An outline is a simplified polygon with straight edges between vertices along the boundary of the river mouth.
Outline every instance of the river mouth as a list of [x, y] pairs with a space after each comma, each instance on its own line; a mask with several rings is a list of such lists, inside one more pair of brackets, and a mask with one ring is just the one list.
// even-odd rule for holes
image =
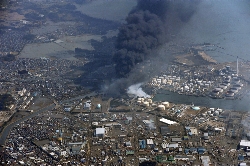
[[153, 101], [157, 102], [158, 101], [166, 101], [171, 102], [177, 104], [193, 104], [197, 106], [201, 106], [213, 108], [220, 108], [225, 110], [244, 111], [250, 111], [250, 104], [249, 106], [250, 98], [250, 92], [246, 93], [241, 99], [234, 100], [226, 99], [213, 99], [209, 97], [199, 97], [193, 96], [181, 95], [177, 93], [166, 90], [159, 90], [155, 96], [153, 97]]

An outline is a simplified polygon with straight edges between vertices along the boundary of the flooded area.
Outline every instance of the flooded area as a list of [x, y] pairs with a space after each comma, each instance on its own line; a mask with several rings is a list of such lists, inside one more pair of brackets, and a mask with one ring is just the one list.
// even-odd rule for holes
[[69, 28], [69, 29], [75, 25], [75, 22], [71, 21], [55, 22], [49, 21], [48, 20], [45, 24], [40, 27], [33, 28], [31, 31], [32, 34], [37, 35], [43, 35], [48, 33], [52, 33], [60, 29], [65, 28]]
[[110, 0], [106, 1], [102, 0], [97, 0], [83, 5], [79, 5], [75, 4], [75, 7], [76, 5], [78, 11], [80, 11], [84, 14], [91, 16], [91, 17], [98, 18], [102, 19], [115, 21], [124, 22], [125, 19], [127, 15], [131, 10], [131, 8], [135, 7], [137, 3], [137, 1], [133, 0]]
[[74, 52], [75, 48], [79, 48], [83, 49], [92, 50], [94, 49], [89, 41], [89, 40], [93, 39], [99, 41], [101, 41], [101, 35], [93, 35], [85, 34], [87, 35], [73, 36], [66, 36], [59, 39], [54, 42], [44, 43], [39, 43], [27, 44], [21, 52], [19, 56], [21, 58], [34, 58], [47, 57], [61, 58], [71, 60], [78, 60], [74, 57], [75, 53]]

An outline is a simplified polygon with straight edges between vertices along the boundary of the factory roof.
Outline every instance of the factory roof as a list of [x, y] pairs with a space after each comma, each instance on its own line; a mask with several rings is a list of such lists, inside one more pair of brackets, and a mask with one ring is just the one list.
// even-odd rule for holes
[[246, 140], [241, 140], [240, 142], [240, 146], [249, 147], [250, 147], [250, 141]]
[[178, 143], [170, 143], [168, 146], [168, 148], [177, 148], [178, 147]]
[[160, 121], [161, 122], [171, 125], [173, 124], [177, 124], [177, 122], [173, 121], [163, 118], [161, 118]]
[[101, 134], [105, 134], [105, 128], [96, 128], [96, 135]]
[[154, 144], [152, 139], [147, 139], [147, 145], [153, 145]]
[[200, 107], [196, 106], [192, 107], [193, 110], [200, 110]]
[[152, 122], [148, 120], [143, 120], [143, 123], [146, 124], [151, 124]]

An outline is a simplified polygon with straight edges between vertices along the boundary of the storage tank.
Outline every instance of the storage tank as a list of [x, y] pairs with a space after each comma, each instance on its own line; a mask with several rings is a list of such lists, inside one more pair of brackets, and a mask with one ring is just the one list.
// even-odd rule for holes
[[237, 78], [233, 78], [233, 82], [236, 83], [240, 83], [240, 79], [236, 77]]
[[213, 90], [220, 92], [224, 92], [222, 91], [224, 90], [219, 87], [218, 87]]
[[213, 113], [215, 109], [216, 108], [210, 108], [210, 111]]
[[169, 107], [169, 102], [165, 101], [166, 102], [162, 102], [162, 105], [166, 106], [164, 107]]
[[162, 81], [162, 84], [166, 84], [167, 82], [166, 78], [165, 80], [164, 78]]
[[158, 78], [162, 80], [160, 81], [162, 81], [166, 78], [162, 77], [160, 77]]
[[152, 103], [152, 99], [148, 99], [148, 101], [151, 105]]
[[199, 86], [202, 82], [203, 81], [197, 81], [197, 83]]
[[186, 86], [184, 86], [184, 90], [189, 90], [189, 88], [186, 84]]
[[215, 111], [214, 114], [214, 116], [219, 116], [219, 111]]
[[165, 110], [165, 106], [163, 105], [158, 105], [158, 109], [162, 111]]
[[136, 100], [141, 101], [142, 98], [139, 98]]
[[157, 79], [157, 83], [161, 83], [161, 79]]
[[170, 79], [167, 83], [168, 85], [172, 85], [172, 81]]
[[145, 101], [143, 104], [144, 106], [149, 107], [149, 102]]
[[144, 102], [144, 98], [141, 98], [141, 102]]
[[205, 87], [209, 87], [211, 85], [207, 83], [206, 82]]
[[152, 106], [152, 107], [156, 107], [158, 105], [153, 103]]
[[206, 113], [205, 115], [203, 112], [202, 117], [206, 117]]
[[222, 114], [223, 110], [218, 108], [217, 110], [220, 114], [221, 112]]
[[96, 108], [99, 109], [101, 108], [101, 104], [97, 104]]
[[227, 91], [226, 96], [227, 97], [233, 97], [234, 95], [235, 94], [231, 91]]
[[235, 88], [239, 90], [241, 89], [241, 86], [239, 84], [235, 84], [234, 83], [233, 88]]
[[230, 88], [229, 90], [233, 92], [233, 93], [237, 93], [238, 91], [238, 89], [236, 88]]
[[227, 87], [228, 86], [224, 84], [220, 84], [219, 87], [222, 89], [226, 89]]
[[137, 105], [138, 103], [140, 106], [141, 102], [142, 101], [137, 101]]

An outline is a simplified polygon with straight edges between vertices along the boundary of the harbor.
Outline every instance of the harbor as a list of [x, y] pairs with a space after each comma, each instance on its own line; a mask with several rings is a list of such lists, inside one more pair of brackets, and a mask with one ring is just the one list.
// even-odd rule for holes
[[[154, 76], [146, 83], [142, 87], [145, 92], [153, 96], [153, 101], [167, 101], [178, 104], [191, 104], [208, 107], [220, 108], [229, 110], [250, 111], [249, 106], [249, 98], [250, 92], [249, 88], [250, 78], [249, 72], [250, 66], [250, 62], [241, 60], [240, 62], [237, 57], [236, 62], [231, 62], [219, 63], [210, 59], [206, 53], [206, 58], [199, 59], [200, 63], [195, 65], [187, 60], [193, 60], [195, 55], [191, 53], [188, 55], [178, 56], [176, 61], [173, 64], [169, 65], [167, 69], [159, 74]], [[238, 102], [232, 102], [232, 100], [236, 101]]]

